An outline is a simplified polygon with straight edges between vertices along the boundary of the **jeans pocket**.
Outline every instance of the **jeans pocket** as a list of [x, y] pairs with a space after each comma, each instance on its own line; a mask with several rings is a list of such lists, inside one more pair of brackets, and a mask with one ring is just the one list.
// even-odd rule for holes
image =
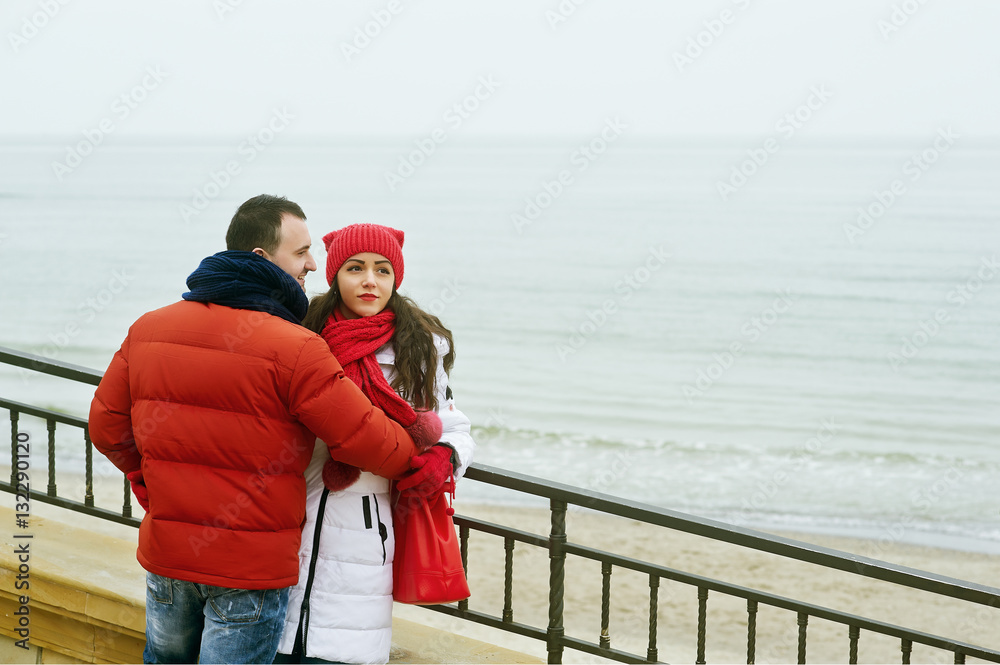
[[152, 573], [147, 573], [147, 595], [158, 603], [172, 605], [172, 580]]
[[208, 598], [209, 603], [221, 621], [229, 623], [248, 623], [257, 621], [260, 617], [265, 598], [265, 590], [245, 590], [216, 587]]

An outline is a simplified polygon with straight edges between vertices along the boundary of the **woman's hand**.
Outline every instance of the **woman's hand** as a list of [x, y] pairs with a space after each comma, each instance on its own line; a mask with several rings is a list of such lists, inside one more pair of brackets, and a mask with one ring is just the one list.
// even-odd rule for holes
[[428, 498], [432, 498], [453, 487], [450, 481], [454, 471], [451, 459], [453, 451], [448, 445], [438, 444], [418, 455], [411, 458], [411, 466], [415, 471], [397, 483], [397, 489], [410, 495]]

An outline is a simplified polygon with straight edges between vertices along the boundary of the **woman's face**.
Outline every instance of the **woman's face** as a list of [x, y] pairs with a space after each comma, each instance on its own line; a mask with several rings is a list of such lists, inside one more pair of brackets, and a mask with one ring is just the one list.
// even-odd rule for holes
[[341, 300], [339, 307], [342, 314], [349, 319], [372, 316], [381, 312], [386, 306], [392, 293], [394, 282], [394, 275], [392, 265], [386, 257], [376, 253], [366, 252], [354, 255], [347, 259], [338, 271], [336, 278]]

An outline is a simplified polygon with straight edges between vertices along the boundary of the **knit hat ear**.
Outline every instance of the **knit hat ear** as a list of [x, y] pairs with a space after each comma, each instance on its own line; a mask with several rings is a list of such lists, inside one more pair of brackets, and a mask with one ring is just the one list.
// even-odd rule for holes
[[404, 241], [404, 237], [405, 235], [403, 231], [386, 227], [389, 232], [394, 236], [398, 243], [400, 248], [402, 248]]
[[333, 231], [328, 233], [322, 237], [322, 241], [328, 253], [330, 252], [332, 244], [340, 231]]
[[354, 224], [339, 230], [328, 233], [322, 237], [327, 249], [327, 258], [326, 275], [328, 284], [333, 286], [337, 273], [348, 258], [359, 253], [372, 252], [386, 257], [392, 265], [396, 290], [400, 287], [404, 272], [404, 263], [401, 249], [405, 235], [403, 231], [375, 224]]

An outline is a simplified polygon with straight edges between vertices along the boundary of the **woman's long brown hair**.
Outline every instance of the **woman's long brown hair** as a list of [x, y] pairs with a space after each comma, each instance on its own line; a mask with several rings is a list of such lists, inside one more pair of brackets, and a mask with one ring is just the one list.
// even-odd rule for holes
[[[386, 306], [395, 313], [395, 331], [391, 340], [394, 348], [396, 376], [390, 386], [418, 410], [436, 410], [438, 406], [435, 389], [437, 354], [433, 339], [434, 333], [442, 336], [448, 342], [448, 351], [442, 361], [446, 373], [450, 373], [455, 356], [452, 334], [442, 323], [438, 317], [424, 311], [411, 299], [398, 293], [394, 290]], [[341, 302], [338, 290], [334, 286], [325, 293], [312, 298], [302, 326], [320, 334], [329, 317]]]

